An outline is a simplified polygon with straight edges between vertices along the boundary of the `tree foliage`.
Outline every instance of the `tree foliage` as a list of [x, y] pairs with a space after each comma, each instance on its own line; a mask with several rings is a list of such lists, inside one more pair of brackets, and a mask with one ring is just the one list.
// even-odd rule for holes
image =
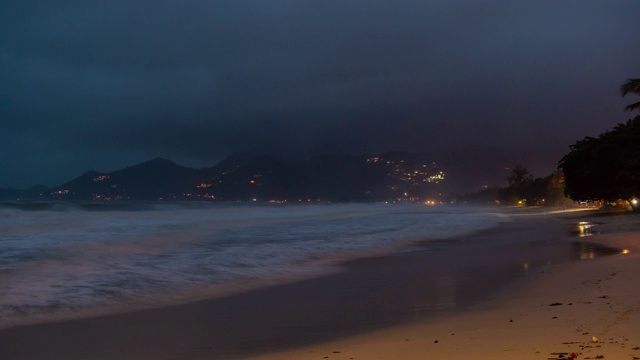
[[527, 167], [520, 164], [515, 164], [510, 170], [510, 172], [507, 178], [509, 187], [518, 189], [523, 187], [533, 179]]
[[[541, 206], [570, 206], [573, 202], [564, 196], [564, 177], [562, 171], [558, 171], [546, 177], [532, 179], [528, 171], [524, 172], [518, 171], [519, 175], [526, 174], [520, 179], [527, 179], [523, 181], [511, 183], [509, 187], [491, 187], [478, 192], [456, 195], [455, 198], [450, 200], [455, 202], [489, 204], [516, 205]], [[507, 179], [511, 180], [515, 166], [509, 174]], [[526, 167], [521, 167], [526, 171]], [[518, 183], [518, 186], [512, 186]]]
[[[621, 90], [622, 96], [626, 96], [627, 94], [632, 93], [640, 96], [640, 79], [628, 79], [626, 83], [622, 85]], [[640, 108], [640, 102], [636, 102], [625, 107], [625, 110], [630, 111]]]
[[614, 201], [620, 199], [631, 199], [640, 195], [640, 115], [623, 124], [619, 124], [615, 128], [596, 137], [586, 137], [570, 146], [571, 151], [560, 160], [559, 167], [563, 171], [565, 178], [565, 195], [574, 200], [597, 200]]

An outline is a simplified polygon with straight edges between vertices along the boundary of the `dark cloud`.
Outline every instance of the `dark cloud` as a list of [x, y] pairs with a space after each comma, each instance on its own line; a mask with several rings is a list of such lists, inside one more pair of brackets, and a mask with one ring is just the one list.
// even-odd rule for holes
[[619, 97], [618, 87], [626, 78], [638, 76], [640, 48], [639, 2], [634, 0], [498, 1], [393, 1], [379, 0], [327, 1], [262, 0], [244, 1], [110, 1], [87, 0], [81, 1], [5, 1], [0, 8], [0, 167], [0, 186], [28, 186], [39, 182], [54, 186], [88, 169], [109, 171], [160, 155], [191, 166], [208, 166], [237, 151], [266, 151], [307, 156], [319, 152], [351, 152], [405, 150], [447, 155], [467, 148], [469, 152], [519, 154], [486, 165], [500, 168], [504, 161], [528, 160], [538, 176], [550, 172], [569, 144], [586, 135], [596, 135], [631, 116], [622, 112], [626, 100]]

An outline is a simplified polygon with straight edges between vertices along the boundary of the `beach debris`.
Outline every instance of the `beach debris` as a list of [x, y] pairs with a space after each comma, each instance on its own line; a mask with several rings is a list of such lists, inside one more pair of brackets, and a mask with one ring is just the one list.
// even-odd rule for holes
[[553, 317], [551, 318], [553, 319], [557, 319], [559, 317], [555, 316]]
[[607, 295], [602, 295], [604, 296], [601, 296], [598, 298], [607, 299], [610, 297]]
[[513, 319], [510, 319], [509, 322], [514, 322]]
[[434, 343], [438, 343], [440, 341], [436, 340], [435, 339]]
[[634, 350], [640, 350], [640, 347], [633, 347], [635, 348], [631, 348]]
[[559, 360], [576, 359], [578, 355], [576, 352], [572, 352], [570, 355], [568, 352], [555, 352], [550, 354], [556, 356], [554, 357], [547, 358], [550, 360]]
[[591, 341], [593, 343], [598, 343], [599, 341], [599, 340], [596, 336], [592, 336]]
[[549, 304], [549, 306], [558, 306], [563, 305], [563, 303], [557, 302]]
[[550, 360], [566, 360], [575, 359], [578, 357], [578, 353], [574, 352], [573, 351], [570, 355], [568, 352], [555, 352], [550, 354], [555, 356], [556, 357], [548, 358]]

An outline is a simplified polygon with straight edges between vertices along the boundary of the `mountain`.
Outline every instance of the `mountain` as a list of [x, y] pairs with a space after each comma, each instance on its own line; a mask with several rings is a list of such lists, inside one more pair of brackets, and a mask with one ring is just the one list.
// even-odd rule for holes
[[209, 192], [215, 195], [218, 200], [242, 200], [247, 201], [255, 199], [267, 199], [280, 200], [299, 197], [300, 189], [304, 186], [305, 180], [298, 170], [299, 165], [291, 162], [286, 162], [270, 156], [260, 155], [243, 154], [232, 156], [224, 160], [214, 167], [204, 170], [209, 181], [202, 185], [209, 185]]
[[373, 191], [385, 186], [385, 172], [369, 163], [366, 156], [350, 155], [337, 155], [323, 155], [312, 157], [301, 166], [301, 173], [305, 176], [308, 185], [304, 197], [309, 198], [330, 198], [336, 201], [359, 201], [376, 200]]
[[27, 189], [4, 188], [0, 188], [0, 200], [6, 201], [7, 200], [13, 200], [32, 199], [41, 197], [49, 191], [49, 188], [43, 185], [37, 185]]
[[56, 187], [51, 190], [50, 196], [60, 199], [73, 200], [81, 199], [102, 200], [146, 200], [175, 199], [183, 197], [204, 180], [204, 176], [201, 171], [181, 166], [166, 159], [158, 158], [110, 173], [102, 173], [94, 171], [87, 172], [75, 179]]
[[314, 156], [303, 161], [287, 161], [272, 156], [251, 154], [236, 154], [209, 168], [195, 169], [182, 166], [164, 158], [158, 158], [109, 173], [89, 171], [70, 181], [50, 189], [42, 186], [28, 190], [0, 189], [0, 198], [11, 199], [92, 201], [149, 200], [268, 201], [420, 201], [437, 198], [442, 190], [444, 175], [426, 155], [399, 152], [371, 156], [330, 154]]

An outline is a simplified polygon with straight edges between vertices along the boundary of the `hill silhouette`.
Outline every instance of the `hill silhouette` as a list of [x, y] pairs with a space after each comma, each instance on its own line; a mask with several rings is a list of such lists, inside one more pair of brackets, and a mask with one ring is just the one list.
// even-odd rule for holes
[[250, 154], [234, 154], [214, 166], [198, 169], [185, 167], [163, 158], [157, 158], [109, 173], [89, 171], [61, 185], [51, 188], [39, 186], [25, 190], [11, 189], [0, 189], [0, 200], [20, 200], [119, 201], [134, 200], [152, 201], [187, 200], [231, 201], [419, 201], [437, 196], [441, 189], [444, 176], [427, 155], [400, 152], [392, 152], [373, 156], [328, 154], [315, 156], [303, 161], [286, 161], [273, 156]]

